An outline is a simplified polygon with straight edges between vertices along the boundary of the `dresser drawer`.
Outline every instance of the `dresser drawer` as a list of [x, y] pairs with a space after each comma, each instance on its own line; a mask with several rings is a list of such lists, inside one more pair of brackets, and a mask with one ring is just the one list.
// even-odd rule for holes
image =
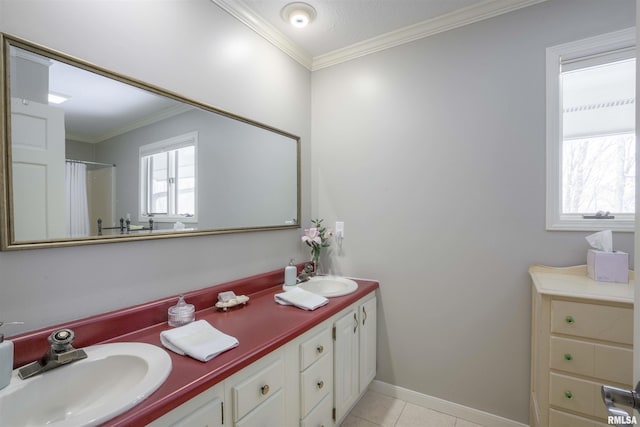
[[551, 302], [551, 332], [627, 344], [633, 344], [633, 309], [621, 307], [555, 300]]
[[332, 400], [330, 396], [325, 396], [321, 401], [306, 417], [301, 420], [300, 427], [333, 427], [332, 412]]
[[234, 412], [234, 420], [239, 420], [260, 404], [268, 399], [282, 388], [284, 379], [283, 370], [283, 364], [281, 359], [278, 359], [261, 369], [252, 376], [232, 387], [232, 391]]
[[554, 369], [599, 378], [605, 381], [628, 384], [632, 382], [633, 354], [631, 349], [557, 337], [551, 337], [550, 344], [550, 367]]
[[326, 328], [304, 342], [300, 344], [300, 370], [303, 371], [317, 360], [332, 350], [332, 343], [331, 328]]
[[570, 414], [551, 409], [549, 412], [549, 426], [558, 427], [604, 427], [608, 424], [601, 423], [588, 419]]
[[301, 416], [303, 417], [325, 396], [333, 389], [333, 360], [331, 356], [327, 354], [302, 373], [300, 380], [301, 384], [300, 388], [301, 392]]
[[608, 414], [601, 398], [601, 384], [558, 374], [551, 373], [549, 387], [549, 403], [553, 406], [566, 409], [583, 414], [606, 419]]

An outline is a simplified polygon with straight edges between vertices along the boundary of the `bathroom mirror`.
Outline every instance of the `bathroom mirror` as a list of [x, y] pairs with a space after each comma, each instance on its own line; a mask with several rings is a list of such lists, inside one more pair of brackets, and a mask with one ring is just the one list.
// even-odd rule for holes
[[208, 234], [298, 228], [300, 216], [300, 141], [299, 137], [112, 72], [69, 56], [2, 33], [2, 53], [0, 97], [3, 103], [0, 152], [1, 205], [0, 214], [1, 249], [23, 249], [190, 236]]

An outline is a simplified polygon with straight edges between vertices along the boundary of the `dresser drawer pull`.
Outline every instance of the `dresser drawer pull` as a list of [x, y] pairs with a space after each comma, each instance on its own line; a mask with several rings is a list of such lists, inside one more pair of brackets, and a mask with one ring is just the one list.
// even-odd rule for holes
[[318, 355], [319, 354], [323, 353], [324, 349], [322, 345], [319, 345], [316, 350], [317, 350]]
[[320, 381], [318, 381], [317, 385], [318, 389], [322, 389], [324, 385], [324, 383], [321, 379]]
[[565, 398], [570, 399], [574, 398], [573, 397], [573, 395], [571, 391], [570, 390], [566, 390], [564, 394]]
[[565, 354], [564, 357], [565, 361], [571, 361], [573, 360], [573, 356], [569, 353]]
[[269, 392], [269, 386], [268, 384], [264, 384], [260, 389], [262, 395], [267, 395]]
[[566, 316], [565, 318], [565, 322], [569, 325], [571, 325], [575, 323], [575, 319], [571, 316]]

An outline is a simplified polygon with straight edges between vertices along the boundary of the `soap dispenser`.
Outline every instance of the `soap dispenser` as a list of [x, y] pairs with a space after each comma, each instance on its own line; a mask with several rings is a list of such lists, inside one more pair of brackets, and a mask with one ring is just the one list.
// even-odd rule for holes
[[291, 259], [289, 265], [285, 269], [284, 280], [284, 284], [283, 289], [287, 290], [288, 289], [292, 289], [297, 284], [296, 277], [297, 273], [297, 269], [294, 263], [294, 259]]
[[[8, 386], [11, 380], [13, 368], [14, 350], [13, 342], [4, 339], [4, 334], [0, 333], [0, 389], [2, 389], [7, 386]], [[21, 324], [21, 322], [16, 322], [6, 323], [0, 322], [0, 327], [4, 324]]]

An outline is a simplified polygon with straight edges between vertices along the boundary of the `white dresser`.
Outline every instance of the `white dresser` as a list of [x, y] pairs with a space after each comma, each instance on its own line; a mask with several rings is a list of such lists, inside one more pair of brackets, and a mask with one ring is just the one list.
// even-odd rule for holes
[[607, 425], [607, 412], [600, 395], [600, 385], [605, 384], [631, 390], [633, 377], [633, 272], [629, 284], [597, 282], [587, 277], [586, 266], [559, 268], [533, 266], [528, 270], [533, 281], [532, 296], [532, 335], [530, 421], [531, 427], [590, 427]]

